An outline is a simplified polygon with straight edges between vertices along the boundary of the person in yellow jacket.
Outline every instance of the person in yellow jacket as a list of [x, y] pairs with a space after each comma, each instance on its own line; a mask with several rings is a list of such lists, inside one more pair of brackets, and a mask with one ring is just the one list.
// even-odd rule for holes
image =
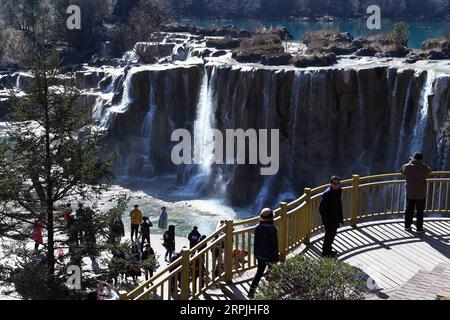
[[142, 211], [138, 208], [138, 205], [134, 205], [134, 209], [130, 211], [131, 229], [131, 240], [132, 242], [135, 234], [136, 241], [138, 238], [138, 232], [140, 224], [142, 224], [143, 219], [143, 215]]

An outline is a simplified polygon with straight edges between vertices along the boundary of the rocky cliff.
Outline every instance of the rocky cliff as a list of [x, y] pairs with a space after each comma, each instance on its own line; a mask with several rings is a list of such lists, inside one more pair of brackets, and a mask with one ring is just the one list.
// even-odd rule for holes
[[[211, 196], [223, 197], [236, 206], [260, 206], [294, 198], [303, 193], [303, 188], [324, 184], [333, 173], [348, 178], [354, 173], [365, 175], [397, 171], [414, 151], [423, 150], [426, 161], [436, 170], [450, 170], [449, 151], [444, 140], [444, 126], [450, 106], [450, 60], [420, 61], [414, 64], [405, 64], [402, 59], [367, 57], [340, 57], [337, 64], [329, 67], [299, 68], [292, 66], [265, 66], [261, 64], [237, 63], [229, 53], [205, 47], [205, 42], [193, 38], [182, 43], [176, 38], [172, 56], [152, 65], [132, 65], [125, 68], [105, 67], [87, 67], [78, 73], [78, 82], [83, 91], [82, 103], [92, 105], [92, 114], [97, 126], [106, 130], [108, 150], [118, 149], [118, 156], [114, 169], [116, 174], [140, 178], [169, 173], [178, 175], [180, 184], [184, 184], [196, 192]], [[202, 141], [210, 141], [213, 127], [223, 132], [227, 129], [280, 129], [280, 170], [273, 176], [260, 176], [260, 165], [220, 165], [212, 164], [175, 166], [171, 160], [172, 147], [177, 143], [171, 141], [172, 131], [182, 128], [202, 137]], [[24, 76], [13, 75], [6, 78], [22, 87], [26, 85]], [[209, 159], [212, 151], [207, 145], [200, 149], [202, 159]]]

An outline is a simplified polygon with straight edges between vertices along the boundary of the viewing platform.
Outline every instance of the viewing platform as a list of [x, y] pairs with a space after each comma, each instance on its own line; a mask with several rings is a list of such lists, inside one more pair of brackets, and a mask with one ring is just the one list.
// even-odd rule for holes
[[[364, 177], [353, 175], [352, 179], [342, 181], [342, 197], [345, 226], [340, 228], [333, 245], [338, 254], [337, 258], [361, 269], [367, 275], [368, 293], [366, 299], [432, 299], [450, 292], [450, 237], [449, 196], [450, 172], [433, 172], [432, 178], [427, 179], [427, 197], [425, 211], [424, 234], [404, 230], [404, 181], [401, 174], [388, 174]], [[260, 217], [242, 221], [227, 221], [225, 225], [191, 250], [183, 249], [179, 259], [129, 293], [121, 292], [121, 299], [161, 299], [165, 300], [180, 299], [245, 299], [257, 262], [253, 254], [253, 233]], [[316, 258], [320, 257], [323, 238], [321, 220], [318, 209], [322, 192], [327, 188], [328, 184], [313, 189], [307, 188], [301, 197], [290, 203], [281, 203], [279, 208], [274, 211], [279, 232], [279, 252], [282, 260], [302, 253]]]

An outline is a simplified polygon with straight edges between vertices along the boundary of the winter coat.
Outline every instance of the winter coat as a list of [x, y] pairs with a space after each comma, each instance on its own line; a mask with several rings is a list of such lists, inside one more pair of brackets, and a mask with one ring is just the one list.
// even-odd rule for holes
[[134, 209], [130, 211], [130, 214], [131, 224], [139, 225], [142, 224], [143, 215], [141, 210], [137, 208], [134, 208]]
[[321, 199], [319, 209], [320, 214], [322, 218], [322, 222], [324, 226], [329, 227], [338, 227], [339, 223], [343, 223], [343, 216], [342, 203], [341, 199], [342, 189], [335, 190], [330, 187], [328, 187], [324, 192]]
[[43, 244], [43, 239], [42, 230], [43, 226], [42, 222], [38, 222], [34, 224], [32, 235], [33, 239], [36, 243]]
[[263, 260], [269, 262], [277, 262], [279, 257], [278, 250], [278, 230], [273, 222], [265, 222], [261, 221], [255, 230], [254, 243], [254, 251], [255, 257], [259, 260]]
[[189, 233], [188, 238], [188, 239], [190, 243], [190, 248], [194, 247], [198, 242], [199, 238], [200, 240], [201, 235], [197, 230], [193, 230]]
[[150, 234], [150, 227], [151, 227], [154, 225], [150, 222], [143, 222], [141, 225], [141, 231], [142, 235], [145, 235], [146, 236]]
[[408, 163], [404, 165], [401, 169], [401, 173], [405, 175], [406, 179], [406, 198], [411, 199], [418, 200], [426, 198], [426, 178], [430, 176], [432, 171], [431, 168], [424, 164], [421, 160], [413, 159]]
[[158, 223], [158, 228], [163, 229], [167, 229], [168, 217], [168, 215], [166, 211], [161, 211]]
[[175, 249], [175, 235], [170, 233], [168, 232], [170, 231], [166, 231], [163, 236], [164, 241], [163, 245], [166, 249], [170, 251], [174, 251]]

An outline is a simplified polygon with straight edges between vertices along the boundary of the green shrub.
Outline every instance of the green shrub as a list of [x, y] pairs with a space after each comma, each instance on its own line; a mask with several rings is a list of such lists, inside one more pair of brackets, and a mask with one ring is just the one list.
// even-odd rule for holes
[[393, 27], [389, 33], [388, 36], [393, 42], [396, 46], [407, 46], [409, 35], [409, 26], [407, 23], [403, 22], [397, 22]]
[[336, 259], [325, 258], [319, 259], [313, 259], [303, 255], [299, 255], [290, 259], [285, 262], [277, 265], [270, 271], [269, 277], [270, 281], [265, 281], [260, 284], [256, 298], [264, 300], [358, 300], [363, 299], [364, 286], [364, 276], [363, 272], [356, 268]]

